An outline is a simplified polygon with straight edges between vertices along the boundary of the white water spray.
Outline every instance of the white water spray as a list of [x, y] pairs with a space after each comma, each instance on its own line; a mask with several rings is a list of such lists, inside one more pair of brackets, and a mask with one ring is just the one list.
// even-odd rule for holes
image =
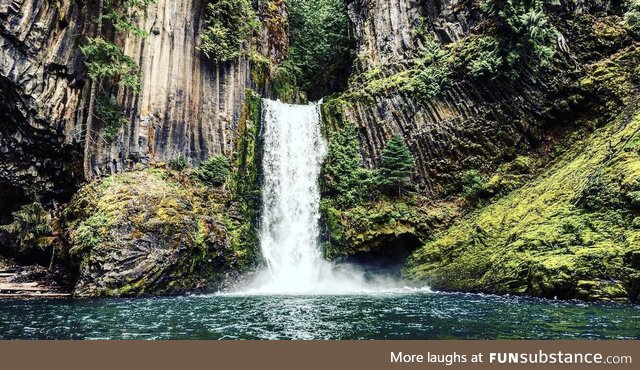
[[362, 271], [348, 265], [334, 265], [323, 259], [319, 245], [320, 193], [318, 183], [321, 167], [327, 152], [327, 145], [321, 134], [320, 125], [321, 117], [319, 104], [301, 105], [292, 105], [264, 99], [263, 104], [263, 155], [262, 162], [263, 178], [262, 199], [263, 203], [260, 233], [260, 243], [268, 268], [259, 275], [243, 293], [256, 294], [341, 294], [364, 293], [390, 288], [389, 283], [378, 279], [374, 282], [367, 282]]

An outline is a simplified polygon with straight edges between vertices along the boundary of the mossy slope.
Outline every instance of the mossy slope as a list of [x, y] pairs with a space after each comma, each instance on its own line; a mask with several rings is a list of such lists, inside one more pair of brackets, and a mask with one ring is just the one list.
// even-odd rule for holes
[[637, 301], [640, 297], [640, 198], [640, 112], [634, 107], [629, 107], [626, 112], [566, 152], [537, 179], [491, 204], [472, 213], [414, 253], [408, 261], [404, 272], [408, 278], [425, 282], [438, 289], [565, 298], [576, 298], [592, 300], [626, 300]]
[[79, 263], [79, 277], [75, 292], [79, 296], [129, 296], [182, 294], [186, 292], [214, 290], [249, 267], [255, 259], [254, 250], [236, 230], [244, 230], [245, 219], [229, 204], [227, 191], [202, 186], [183, 173], [160, 169], [148, 169], [112, 176], [86, 186], [73, 199], [66, 213], [71, 245], [70, 253]]

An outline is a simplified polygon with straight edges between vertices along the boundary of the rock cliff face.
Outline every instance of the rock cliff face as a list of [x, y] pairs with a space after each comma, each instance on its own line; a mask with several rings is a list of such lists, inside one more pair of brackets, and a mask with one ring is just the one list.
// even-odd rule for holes
[[74, 168], [71, 164], [71, 148], [65, 145], [74, 142], [77, 131], [75, 122], [80, 120], [81, 115], [79, 111], [83, 90], [82, 63], [76, 47], [77, 35], [83, 34], [85, 17], [79, 6], [72, 6], [70, 2], [60, 2], [57, 8], [48, 1], [32, 1], [26, 0], [4, 1], [0, 1], [0, 111], [4, 122], [0, 126], [0, 188], [5, 199], [19, 197], [30, 188], [52, 192], [63, 192], [66, 187], [73, 189]]
[[[603, 28], [619, 29], [615, 19], [608, 19], [607, 8], [599, 9], [601, 19], [585, 13], [588, 9], [576, 9], [572, 2], [556, 9], [555, 22], [559, 30], [557, 64], [550, 72], [542, 75], [527, 73], [512, 81], [504, 78], [487, 79], [453, 75], [449, 85], [432, 98], [425, 99], [398, 88], [382, 88], [363, 99], [346, 97], [349, 102], [345, 107], [344, 117], [358, 125], [364, 163], [369, 167], [377, 167], [384, 144], [394, 135], [402, 136], [410, 148], [417, 162], [417, 181], [428, 194], [440, 195], [447, 191], [447, 186], [455, 184], [461, 172], [472, 167], [491, 172], [498, 161], [511, 158], [520, 150], [526, 150], [541, 140], [542, 129], [558, 110], [557, 101], [572, 95], [581, 97], [571, 114], [583, 111], [598, 103], [588, 92], [580, 91], [577, 81], [586, 75], [589, 64], [605, 56], [594, 50], [607, 50], [607, 56], [629, 45], [630, 40], [623, 31], [605, 35]], [[356, 72], [363, 76], [374, 76], [377, 83], [388, 83], [404, 78], [403, 74], [415, 66], [415, 59], [420, 57], [423, 41], [419, 35], [425, 35], [441, 46], [452, 48], [465, 44], [465, 40], [484, 33], [487, 21], [474, 1], [460, 0], [435, 1], [429, 0], [350, 0], [347, 4], [358, 44]], [[355, 75], [350, 89], [355, 93], [364, 88]]]
[[[203, 26], [203, 0], [158, 1], [149, 7], [147, 16], [141, 26], [151, 34], [145, 38], [117, 34], [116, 41], [124, 47], [125, 53], [138, 61], [144, 74], [142, 92], [135, 95], [122, 90], [114, 92], [131, 122], [112, 143], [101, 139], [97, 144], [94, 168], [102, 173], [121, 171], [128, 159], [147, 161], [168, 161], [182, 155], [196, 164], [213, 155], [230, 153], [236, 127], [245, 97], [245, 89], [252, 86], [249, 60], [243, 57], [232, 63], [219, 64], [206, 59], [196, 48]], [[5, 122], [0, 129], [0, 185], [6, 188], [21, 189], [34, 184], [48, 191], [59, 190], [81, 175], [70, 155], [81, 146], [88, 94], [88, 86], [79, 46], [92, 31], [95, 7], [94, 1], [1, 0], [0, 5], [0, 77], [1, 111]], [[287, 44], [270, 46], [266, 33], [258, 48], [277, 61]], [[286, 23], [272, 25], [270, 32], [278, 32]], [[271, 11], [283, 10], [281, 4]]]
[[[638, 36], [625, 24], [619, 2], [606, 3], [579, 1], [564, 2], [546, 10], [554, 26], [555, 54], [547, 69], [521, 68], [516, 79], [500, 73], [477, 77], [456, 66], [474, 42], [495, 32], [494, 20], [480, 10], [477, 1], [350, 0], [348, 6], [358, 44], [355, 72], [345, 93], [330, 99], [340, 107], [337, 120], [351, 121], [357, 128], [363, 165], [377, 169], [384, 146], [393, 135], [400, 135], [409, 147], [417, 165], [415, 179], [419, 191], [409, 196], [381, 197], [350, 208], [328, 198], [325, 213], [328, 239], [327, 254], [353, 259], [386, 257], [409, 252], [418, 244], [404, 268], [404, 275], [440, 289], [594, 300], [638, 301], [637, 238], [638, 210], [634, 201], [637, 133]], [[429, 97], [406, 87], [417, 71], [427, 71], [431, 77], [440, 72], [438, 63], [447, 64], [447, 81]], [[443, 62], [427, 49], [434, 45], [446, 55]], [[329, 131], [338, 129], [333, 115], [328, 121]], [[471, 173], [476, 184], [465, 184], [465, 176]], [[450, 227], [449, 221], [466, 213], [470, 213]]]
[[218, 154], [229, 154], [234, 133], [234, 124], [238, 119], [244, 98], [245, 89], [251, 85], [249, 61], [241, 57], [237, 62], [224, 65], [213, 63], [197, 50], [198, 36], [203, 29], [202, 18], [204, 1], [198, 0], [171, 1], [161, 0], [150, 9], [143, 28], [152, 32], [149, 37], [142, 39], [129, 37], [124, 40], [125, 52], [139, 61], [143, 72], [142, 94], [135, 96], [120, 96], [132, 119], [132, 123], [108, 153], [103, 153], [102, 160], [106, 161], [116, 158], [125, 158], [130, 154], [160, 161], [168, 161], [182, 155], [197, 162]]

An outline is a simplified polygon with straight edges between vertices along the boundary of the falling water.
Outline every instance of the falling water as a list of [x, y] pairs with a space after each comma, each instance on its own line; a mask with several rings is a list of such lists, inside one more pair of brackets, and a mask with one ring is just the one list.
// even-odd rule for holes
[[328, 147], [320, 131], [320, 104], [293, 105], [264, 99], [263, 104], [263, 155], [262, 164], [263, 176], [262, 199], [263, 203], [260, 234], [261, 248], [268, 267], [250, 286], [249, 292], [268, 294], [337, 294], [370, 291], [364, 278], [364, 274], [347, 265], [336, 266], [323, 259], [319, 244], [320, 195], [318, 179]]

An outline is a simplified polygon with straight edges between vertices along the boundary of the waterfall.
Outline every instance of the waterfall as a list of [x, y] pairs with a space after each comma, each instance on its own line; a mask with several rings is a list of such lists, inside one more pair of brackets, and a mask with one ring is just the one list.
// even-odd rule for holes
[[304, 105], [291, 105], [268, 100], [263, 100], [263, 145], [264, 149], [262, 162], [263, 176], [262, 200], [263, 204], [261, 221], [260, 242], [263, 254], [268, 266], [270, 277], [269, 284], [274, 291], [303, 290], [317, 282], [326, 263], [323, 259], [318, 244], [319, 203], [320, 197], [318, 178], [327, 148], [320, 131], [320, 108], [318, 104]]
[[[327, 153], [327, 144], [321, 133], [321, 121], [320, 104], [294, 105], [264, 99], [262, 122], [263, 151], [262, 162], [263, 179], [262, 192], [262, 211], [260, 229], [260, 245], [268, 267], [250, 285], [245, 293], [272, 294], [339, 294], [371, 291], [362, 272], [349, 265], [336, 266], [323, 258], [319, 244], [320, 192], [318, 181], [324, 159]], [[376, 288], [380, 288], [380, 282], [376, 282]]]

